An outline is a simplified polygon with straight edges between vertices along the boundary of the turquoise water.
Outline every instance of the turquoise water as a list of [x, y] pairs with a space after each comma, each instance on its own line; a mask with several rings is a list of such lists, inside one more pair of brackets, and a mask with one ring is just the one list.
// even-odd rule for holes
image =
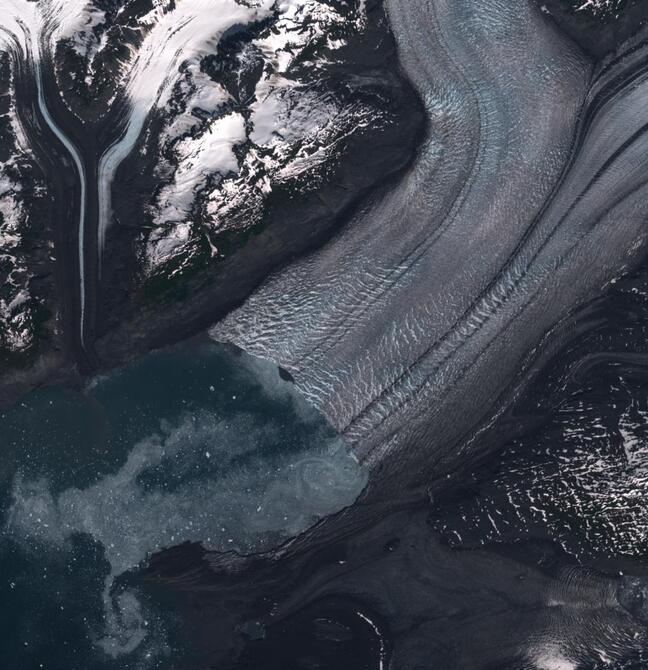
[[0, 548], [0, 620], [7, 637], [0, 646], [0, 668], [173, 668], [183, 654], [172, 616], [142, 594], [117, 584], [116, 577], [140, 565], [152, 552], [190, 540], [216, 550], [256, 551], [268, 548], [308, 527], [317, 519], [351, 503], [365, 484], [365, 474], [324, 420], [295, 395], [291, 382], [282, 380], [277, 367], [206, 340], [153, 353], [78, 390], [56, 387], [36, 390], [0, 417], [0, 436], [3, 452], [0, 479], [3, 521]]

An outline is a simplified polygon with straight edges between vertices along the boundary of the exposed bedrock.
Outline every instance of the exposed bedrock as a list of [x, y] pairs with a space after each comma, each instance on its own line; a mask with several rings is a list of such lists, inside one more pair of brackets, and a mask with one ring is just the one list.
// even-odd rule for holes
[[349, 439], [360, 458], [376, 468], [368, 490], [391, 496], [390, 482], [405, 496], [405, 480], [415, 489], [452, 471], [454, 463], [478, 453], [478, 432], [516, 390], [538, 350], [549, 347], [551, 333], [572, 308], [594, 297], [612, 279], [643, 256], [648, 208], [645, 48], [631, 45], [595, 69], [533, 2], [422, 0], [386, 4], [404, 67], [425, 103], [431, 131], [406, 179], [372, 199], [330, 244], [271, 278], [240, 308], [213, 329], [213, 337], [235, 343], [254, 354], [273, 359], [292, 374], [299, 389]]

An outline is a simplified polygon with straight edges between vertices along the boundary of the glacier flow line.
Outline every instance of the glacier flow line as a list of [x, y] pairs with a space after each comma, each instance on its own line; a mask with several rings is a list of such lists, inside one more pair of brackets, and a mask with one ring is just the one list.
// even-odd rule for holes
[[58, 126], [51, 115], [45, 101], [42, 71], [40, 60], [40, 54], [38, 40], [35, 34], [32, 39], [32, 60], [34, 64], [36, 79], [38, 102], [38, 106], [43, 118], [53, 133], [58, 138], [72, 158], [78, 172], [80, 184], [80, 195], [78, 231], [79, 284], [80, 288], [80, 308], [79, 331], [81, 347], [85, 350], [85, 325], [86, 303], [85, 268], [85, 227], [87, 203], [87, 193], [86, 174], [79, 151], [72, 142]]

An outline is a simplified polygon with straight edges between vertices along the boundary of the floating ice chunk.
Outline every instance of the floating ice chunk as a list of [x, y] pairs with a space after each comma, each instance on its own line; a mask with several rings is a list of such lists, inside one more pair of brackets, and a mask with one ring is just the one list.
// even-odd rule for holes
[[[278, 453], [271, 457], [259, 457], [256, 452], [260, 443], [280, 438], [276, 427], [244, 415], [226, 421], [207, 413], [201, 413], [134, 446], [126, 461], [116, 473], [107, 475], [86, 489], [69, 488], [58, 495], [52, 494], [45, 480], [30, 482], [17, 475], [7, 526], [16, 536], [61, 545], [74, 533], [87, 533], [103, 545], [114, 575], [136, 566], [151, 553], [185, 540], [202, 541], [212, 538], [208, 545], [214, 549], [231, 549], [227, 540], [233, 538], [233, 547], [241, 551], [257, 550], [304, 530], [317, 519], [353, 502], [365, 484], [365, 474], [343, 443], [335, 439], [322, 442], [307, 453]], [[204, 462], [206, 452], [218, 467], [216, 472]], [[261, 505], [264, 513], [260, 519], [256, 509]], [[224, 526], [228, 528], [227, 539], [221, 531]]]
[[16, 476], [5, 530], [26, 547], [45, 544], [64, 551], [74, 534], [86, 534], [102, 545], [110, 570], [104, 592], [107, 628], [97, 641], [109, 653], [116, 656], [133, 650], [144, 638], [143, 614], [131, 597], [114, 591], [113, 578], [143, 562], [152, 553], [185, 541], [201, 542], [211, 549], [249, 552], [268, 548], [306, 529], [318, 519], [351, 504], [366, 484], [366, 474], [343, 443], [326, 431], [314, 430], [314, 443], [306, 450], [277, 449], [283, 434], [274, 422], [244, 414], [225, 419], [205, 411], [186, 417], [177, 427], [161, 427], [160, 432], [134, 445], [121, 467], [84, 489], [72, 488], [54, 494], [45, 479], [31, 482]]

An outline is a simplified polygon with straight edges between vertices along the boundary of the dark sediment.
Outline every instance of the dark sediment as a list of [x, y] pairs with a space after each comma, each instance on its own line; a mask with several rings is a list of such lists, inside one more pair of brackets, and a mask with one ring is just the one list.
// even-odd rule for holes
[[[242, 557], [209, 554], [196, 545], [183, 545], [155, 557], [135, 581], [142, 580], [156, 591], [164, 586], [166, 602], [179, 610], [197, 657], [189, 667], [257, 670], [391, 667], [406, 670], [426, 668], [516, 670], [533, 668], [533, 648], [526, 643], [533, 635], [541, 648], [543, 640], [572, 638], [573, 647], [587, 643], [603, 607], [611, 636], [642, 630], [644, 613], [601, 604], [600, 597], [609, 590], [633, 588], [621, 578], [578, 568], [575, 562], [549, 543], [530, 543], [497, 550], [453, 551], [439, 541], [427, 522], [427, 509], [424, 505], [381, 517], [370, 524], [350, 528], [333, 542], [324, 534], [307, 545], [289, 547], [275, 556]], [[551, 593], [561, 592], [562, 604], [551, 604]], [[573, 607], [580, 608], [577, 626], [570, 617]]]

